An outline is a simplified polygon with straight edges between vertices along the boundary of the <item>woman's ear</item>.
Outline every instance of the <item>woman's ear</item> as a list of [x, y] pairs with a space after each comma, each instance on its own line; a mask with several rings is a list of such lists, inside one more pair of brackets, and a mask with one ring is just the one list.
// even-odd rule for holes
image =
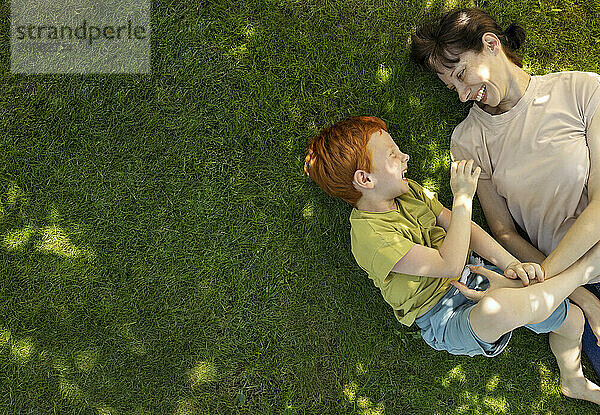
[[482, 42], [484, 46], [484, 48], [490, 51], [495, 55], [501, 50], [501, 43], [497, 35], [491, 32], [487, 32], [482, 35]]
[[374, 184], [371, 178], [370, 174], [363, 170], [356, 170], [354, 174], [353, 180], [353, 184], [357, 190], [373, 188]]

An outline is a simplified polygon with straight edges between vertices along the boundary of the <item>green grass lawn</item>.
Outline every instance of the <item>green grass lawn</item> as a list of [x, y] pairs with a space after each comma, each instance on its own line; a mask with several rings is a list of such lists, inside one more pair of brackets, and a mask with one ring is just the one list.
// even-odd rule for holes
[[[152, 75], [25, 76], [9, 74], [8, 2], [1, 6], [0, 159], [0, 414], [424, 414], [596, 414], [598, 407], [559, 395], [558, 370], [545, 337], [517, 330], [507, 350], [495, 359], [458, 357], [430, 349], [416, 333], [403, 328], [350, 253], [348, 205], [329, 198], [302, 173], [305, 144], [319, 129], [351, 115], [375, 115], [385, 120], [401, 149], [411, 155], [409, 176], [437, 191], [446, 207], [452, 202], [448, 179], [450, 133], [469, 110], [431, 74], [417, 71], [408, 60], [408, 33], [425, 15], [460, 5], [480, 5], [506, 25], [518, 20], [529, 33], [522, 52], [527, 70], [534, 75], [561, 70], [600, 71], [600, 0], [555, 0], [459, 2], [455, 1], [203, 0], [153, 2]], [[598, 382], [585, 360], [585, 372]], [[484, 224], [479, 207], [474, 218]]]

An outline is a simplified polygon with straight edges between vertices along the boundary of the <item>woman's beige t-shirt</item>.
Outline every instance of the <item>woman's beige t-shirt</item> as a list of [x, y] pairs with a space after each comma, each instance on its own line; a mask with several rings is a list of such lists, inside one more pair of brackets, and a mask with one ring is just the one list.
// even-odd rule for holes
[[480, 180], [491, 180], [498, 194], [505, 198], [512, 217], [527, 233], [532, 243], [547, 255], [553, 250], [578, 216], [588, 204], [587, 187], [590, 164], [586, 132], [593, 116], [600, 104], [600, 76], [594, 73], [578, 72], [560, 72], [541, 76], [532, 76], [525, 94], [512, 109], [502, 114], [491, 115], [474, 104], [466, 118], [454, 130], [451, 141], [451, 153], [454, 160], [473, 159], [482, 171]]

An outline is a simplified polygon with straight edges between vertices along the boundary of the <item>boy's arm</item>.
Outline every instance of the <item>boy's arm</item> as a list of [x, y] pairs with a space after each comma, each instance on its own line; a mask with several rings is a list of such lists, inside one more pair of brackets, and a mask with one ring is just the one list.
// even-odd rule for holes
[[[475, 222], [471, 221], [471, 243], [470, 247], [480, 256], [486, 259], [505, 271], [505, 276], [512, 279], [518, 278], [522, 280], [525, 286], [529, 285], [530, 280], [536, 279], [543, 282], [544, 274], [539, 263], [522, 263], [505, 249], [490, 235], [481, 228]], [[446, 229], [448, 225], [451, 212], [444, 207], [437, 219], [437, 223]]]
[[443, 277], [456, 278], [460, 275], [466, 262], [471, 234], [470, 230], [472, 201], [480, 172], [479, 166], [472, 172], [473, 160], [463, 161], [452, 163], [451, 172], [451, 187], [454, 195], [453, 208], [449, 222], [446, 236], [438, 250], [418, 245], [414, 245], [395, 265], [391, 271], [415, 275], [434, 277]]
[[[480, 256], [488, 260], [500, 268], [504, 270], [511, 264], [519, 261], [507, 251], [495, 240], [480, 227], [475, 222], [471, 221], [471, 243], [470, 247]], [[448, 228], [452, 212], [448, 209], [444, 207], [437, 219], [437, 223], [445, 229]]]

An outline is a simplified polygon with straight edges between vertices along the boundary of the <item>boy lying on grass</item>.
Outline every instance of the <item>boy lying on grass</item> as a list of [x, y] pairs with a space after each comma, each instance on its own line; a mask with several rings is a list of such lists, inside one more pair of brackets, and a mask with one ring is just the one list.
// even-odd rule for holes
[[[475, 355], [496, 356], [506, 347], [515, 328], [523, 326], [537, 333], [549, 333], [550, 346], [560, 369], [562, 393], [570, 397], [588, 400], [600, 405], [600, 388], [584, 377], [580, 360], [584, 318], [581, 308], [565, 299], [574, 290], [600, 274], [600, 244], [562, 273], [544, 281], [544, 273], [539, 264], [519, 262], [488, 234], [471, 220], [472, 201], [480, 172], [479, 167], [472, 171], [473, 160], [452, 163], [450, 183], [454, 199], [451, 211], [442, 206], [435, 195], [405, 176], [409, 156], [401, 152], [389, 134], [385, 123], [376, 117], [351, 117], [322, 131], [308, 143], [305, 172], [329, 195], [342, 198], [354, 207], [350, 216], [352, 252], [359, 266], [365, 270], [393, 309], [398, 320], [408, 326], [416, 323], [424, 340], [433, 348], [459, 355]], [[471, 250], [497, 266], [465, 266]], [[471, 264], [479, 259], [471, 257]]]

